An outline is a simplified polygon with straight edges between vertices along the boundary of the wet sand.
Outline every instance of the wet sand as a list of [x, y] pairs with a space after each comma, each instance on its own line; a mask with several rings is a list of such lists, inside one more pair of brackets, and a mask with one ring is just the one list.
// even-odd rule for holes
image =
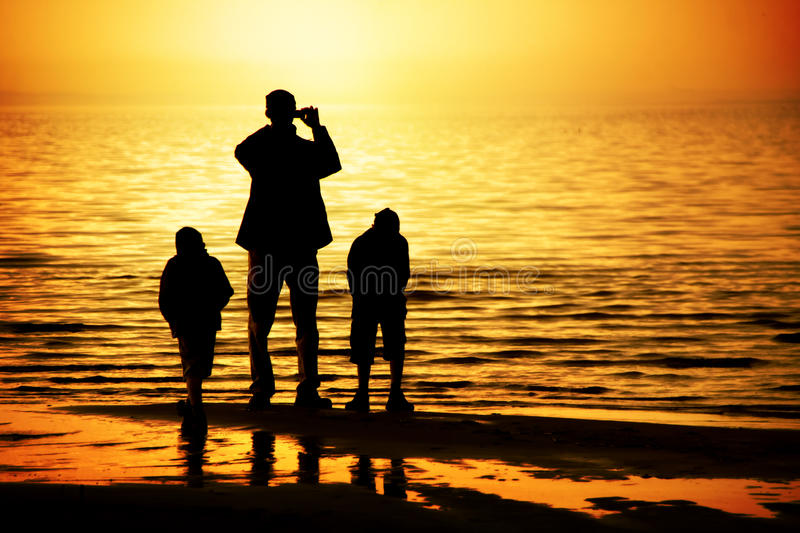
[[[513, 463], [531, 464], [558, 470], [564, 477], [611, 476], [616, 479], [623, 475], [674, 477], [743, 477], [763, 479], [800, 479], [800, 431], [710, 427], [504, 415], [467, 415], [440, 413], [395, 414], [379, 411], [359, 415], [339, 409], [315, 411], [274, 404], [268, 411], [253, 413], [238, 405], [211, 404], [206, 407], [211, 435], [218, 428], [230, 427], [267, 430], [276, 433], [322, 437], [340, 451], [388, 457], [410, 457], [495, 459]], [[100, 414], [139, 420], [176, 420], [175, 405], [154, 404], [131, 406], [105, 405], [72, 407], [67, 410], [75, 413]]]
[[[260, 487], [213, 483], [195, 487], [148, 484], [97, 486], [12, 483], [0, 485], [1, 498], [11, 515], [39, 516], [43, 507], [53, 512], [44, 516], [55, 524], [68, 522], [164, 528], [179, 526], [271, 526], [276, 530], [297, 529], [345, 530], [500, 531], [654, 531], [726, 529], [730, 531], [793, 530], [800, 524], [800, 504], [783, 502], [763, 503], [777, 515], [769, 519], [744, 516], [697, 505], [687, 500], [655, 500], [610, 497], [591, 500], [595, 507], [610, 513], [596, 518], [583, 513], [536, 503], [524, 502], [451, 486], [418, 483], [408, 487], [422, 495], [432, 509], [413, 502], [390, 498], [347, 484], [297, 484]], [[470, 459], [495, 460], [545, 469], [536, 475], [582, 481], [597, 479], [620, 480], [632, 475], [644, 478], [745, 478], [780, 483], [800, 479], [800, 431], [742, 429], [498, 415], [487, 416], [422, 413], [401, 416], [378, 411], [365, 416], [340, 410], [312, 411], [277, 405], [262, 413], [248, 413], [242, 406], [208, 405], [209, 437], [233, 428], [323, 438], [327, 449], [342, 453], [380, 457], [427, 457], [444, 461]], [[112, 416], [132, 420], [177, 420], [173, 404], [127, 406], [83, 406], [69, 408], [70, 413]]]

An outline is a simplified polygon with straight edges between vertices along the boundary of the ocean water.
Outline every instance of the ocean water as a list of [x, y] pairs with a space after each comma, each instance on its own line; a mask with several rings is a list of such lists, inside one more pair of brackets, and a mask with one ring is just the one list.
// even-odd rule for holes
[[[658, 107], [538, 108], [511, 113], [321, 106], [321, 115], [339, 151], [344, 169], [321, 183], [335, 242], [319, 252], [322, 291], [319, 303], [321, 392], [340, 407], [355, 392], [355, 368], [347, 360], [350, 306], [344, 271], [348, 246], [371, 224], [373, 213], [387, 206], [397, 211], [411, 252], [406, 377], [407, 396], [423, 411], [535, 414], [800, 428], [800, 251], [800, 104], [793, 102]], [[261, 108], [251, 107], [81, 108], [2, 108], [0, 121], [0, 402], [49, 404], [162, 402], [184, 395], [176, 344], [157, 309], [158, 280], [180, 227], [191, 224], [203, 233], [209, 252], [221, 260], [237, 293], [222, 315], [213, 376], [206, 383], [206, 401], [246, 402], [249, 382], [245, 299], [246, 253], [233, 243], [249, 192], [249, 177], [232, 156], [235, 145], [265, 122]], [[292, 323], [285, 289], [270, 339], [279, 390], [274, 402], [292, 402], [297, 371]], [[388, 366], [381, 360], [373, 369], [374, 407], [379, 409], [388, 389]]]

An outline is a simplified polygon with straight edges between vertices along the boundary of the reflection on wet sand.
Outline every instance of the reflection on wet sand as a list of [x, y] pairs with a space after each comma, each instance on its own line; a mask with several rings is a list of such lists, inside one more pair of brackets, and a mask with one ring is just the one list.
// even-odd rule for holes
[[370, 456], [362, 454], [358, 456], [357, 461], [350, 467], [351, 475], [351, 482], [353, 485], [365, 487], [373, 491], [376, 489], [375, 473]]
[[393, 458], [390, 463], [391, 465], [390, 469], [384, 472], [384, 495], [393, 497], [407, 499], [407, 491], [406, 493], [407, 483], [403, 459]]
[[184, 460], [186, 467], [185, 477], [187, 486], [192, 487], [203, 487], [203, 467], [206, 462], [206, 452], [205, 448], [206, 442], [206, 436], [202, 434], [181, 432], [179, 438], [178, 449]]
[[[408, 499], [407, 487], [408, 483], [405, 471], [405, 460], [401, 458], [391, 458], [388, 468], [384, 469], [382, 478], [384, 495], [397, 498]], [[371, 456], [362, 454], [358, 456], [356, 460], [349, 468], [351, 475], [351, 484], [363, 487], [375, 492], [379, 492], [376, 484], [376, 472]]]
[[249, 477], [249, 484], [252, 486], [267, 486], [274, 475], [275, 455], [275, 437], [271, 432], [265, 431], [254, 431], [252, 435], [252, 450], [250, 454], [251, 464], [251, 469]]
[[484, 459], [437, 459], [424, 457], [374, 456], [349, 447], [345, 452], [332, 441], [312, 436], [294, 436], [249, 428], [211, 431], [209, 438], [192, 438], [177, 432], [175, 423], [157, 422], [140, 423], [118, 418], [61, 415], [58, 432], [53, 432], [52, 414], [5, 406], [0, 411], [0, 482], [26, 481], [102, 485], [121, 483], [163, 483], [202, 487], [221, 482], [249, 486], [271, 486], [293, 484], [320, 485], [347, 483], [387, 497], [405, 499], [430, 508], [447, 507], [446, 491], [466, 491], [507, 501], [527, 502], [576, 511], [598, 517], [635, 507], [662, 506], [678, 500], [719, 511], [768, 518], [777, 514], [772, 510], [800, 498], [800, 482], [791, 479], [769, 482], [762, 479], [734, 478], [665, 478], [630, 475], [613, 469], [595, 468], [556, 469], [539, 465]]
[[297, 473], [297, 479], [298, 483], [318, 484], [320, 480], [320, 467], [321, 447], [319, 439], [309, 436], [298, 437], [297, 442], [301, 449], [297, 454], [297, 462], [298, 466]]

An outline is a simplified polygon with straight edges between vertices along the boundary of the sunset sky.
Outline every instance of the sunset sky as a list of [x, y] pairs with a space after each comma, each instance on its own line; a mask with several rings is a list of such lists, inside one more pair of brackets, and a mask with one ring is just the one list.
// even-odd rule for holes
[[339, 1], [189, 0], [3, 0], [0, 6], [0, 102], [177, 103], [242, 104], [262, 97], [266, 89], [283, 86], [313, 99], [334, 103], [409, 103], [426, 100], [435, 104], [488, 102], [511, 105], [563, 100], [796, 97], [800, 92], [800, 0], [513, 1], [509, 0]]

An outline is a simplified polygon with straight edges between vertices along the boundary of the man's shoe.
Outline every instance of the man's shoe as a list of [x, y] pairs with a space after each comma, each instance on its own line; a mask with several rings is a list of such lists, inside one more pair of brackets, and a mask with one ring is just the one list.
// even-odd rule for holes
[[180, 417], [184, 417], [191, 413], [191, 407], [187, 400], [179, 400], [177, 403], [177, 412]]
[[357, 392], [352, 400], [345, 404], [345, 409], [350, 411], [365, 412], [369, 412], [369, 395], [363, 393]]
[[321, 398], [315, 390], [314, 392], [299, 393], [296, 397], [294, 404], [295, 407], [301, 407], [315, 409], [328, 409], [332, 408], [332, 400], [325, 398]]
[[402, 391], [391, 391], [386, 406], [386, 410], [392, 412], [410, 412], [414, 411], [414, 405], [407, 401]]
[[266, 409], [270, 407], [270, 396], [265, 393], [261, 392], [254, 392], [248, 403], [247, 409], [250, 411], [261, 411]]

